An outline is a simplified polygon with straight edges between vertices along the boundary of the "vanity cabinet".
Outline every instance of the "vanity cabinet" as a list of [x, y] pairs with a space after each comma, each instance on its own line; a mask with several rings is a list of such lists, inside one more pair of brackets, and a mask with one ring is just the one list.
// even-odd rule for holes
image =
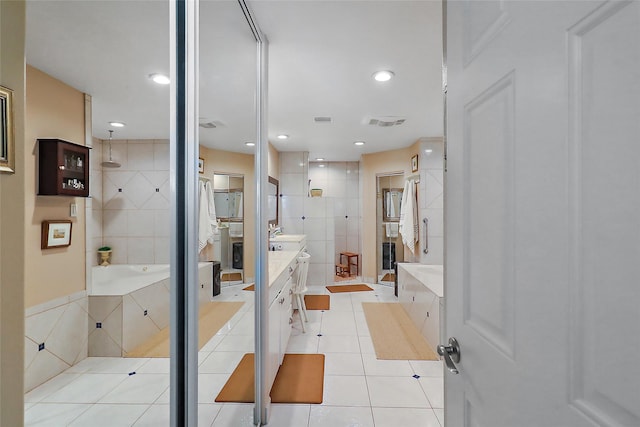
[[437, 346], [441, 340], [440, 335], [441, 316], [444, 312], [443, 307], [444, 302], [443, 293], [443, 266], [402, 263], [398, 263], [399, 302], [434, 351], [437, 351]]
[[39, 180], [38, 195], [59, 195], [81, 197], [89, 197], [89, 147], [84, 146], [58, 139], [38, 139], [39, 154], [38, 158], [39, 166]]
[[286, 349], [291, 333], [292, 328], [293, 304], [293, 287], [296, 276], [298, 252], [288, 252], [279, 252], [279, 254], [290, 254], [290, 259], [276, 279], [271, 283], [269, 291], [269, 305], [268, 316], [269, 320], [268, 333], [268, 342], [269, 354], [268, 361], [269, 385], [272, 385], [279, 368], [283, 360]]

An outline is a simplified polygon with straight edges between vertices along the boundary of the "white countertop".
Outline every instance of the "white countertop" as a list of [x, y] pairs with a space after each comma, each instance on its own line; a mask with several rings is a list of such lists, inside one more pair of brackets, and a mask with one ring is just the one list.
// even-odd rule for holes
[[281, 234], [273, 237], [269, 239], [271, 243], [272, 242], [300, 242], [306, 238], [306, 234]]
[[397, 267], [402, 268], [434, 292], [439, 297], [443, 297], [443, 265], [428, 265], [416, 263], [399, 263]]
[[298, 256], [299, 252], [297, 251], [268, 251], [268, 268], [269, 286], [271, 286], [276, 280], [285, 270], [290, 263]]

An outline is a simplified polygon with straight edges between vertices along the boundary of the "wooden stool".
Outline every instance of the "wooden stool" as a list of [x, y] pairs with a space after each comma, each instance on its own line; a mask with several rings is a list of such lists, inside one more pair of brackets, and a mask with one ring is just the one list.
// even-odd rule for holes
[[[347, 258], [347, 270], [350, 277], [351, 275], [351, 266], [355, 266], [356, 270], [356, 276], [358, 276], [359, 272], [359, 254], [354, 253], [350, 252], [340, 252], [340, 264], [343, 265], [342, 260], [343, 256]], [[353, 261], [352, 263], [352, 258], [355, 258], [355, 264]]]
[[336, 275], [339, 276], [344, 277], [348, 275], [349, 274], [348, 272], [349, 268], [347, 265], [343, 264], [336, 264]]

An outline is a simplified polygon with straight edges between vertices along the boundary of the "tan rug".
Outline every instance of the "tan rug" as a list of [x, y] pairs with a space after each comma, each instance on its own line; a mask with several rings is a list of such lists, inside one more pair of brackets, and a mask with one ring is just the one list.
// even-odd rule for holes
[[387, 273], [382, 277], [381, 281], [394, 282], [395, 280], [395, 274], [393, 273]]
[[332, 293], [350, 292], [367, 291], [373, 291], [372, 288], [365, 284], [351, 284], [347, 285], [338, 285], [326, 286], [327, 289]]
[[242, 290], [249, 291], [255, 291], [255, 284], [253, 283], [248, 286], [242, 289]]
[[370, 303], [362, 302], [363, 309], [376, 353], [377, 359], [392, 360], [440, 360], [399, 303]]
[[[240, 308], [245, 302], [211, 302], [201, 306], [199, 314], [199, 325], [198, 348], [201, 349], [229, 320]], [[161, 358], [170, 357], [170, 328], [166, 327], [151, 338], [134, 349], [130, 352], [126, 353], [125, 357], [136, 358], [140, 357]]]
[[[272, 403], [309, 403], [318, 404], [323, 402], [324, 362], [325, 356], [321, 354], [285, 354], [283, 362], [278, 371], [270, 394]], [[244, 355], [242, 359], [216, 398], [214, 402], [254, 403], [254, 353], [249, 353]]]
[[241, 281], [242, 279], [242, 275], [243, 274], [235, 272], [237, 273], [223, 273], [221, 276], [221, 281]]
[[309, 310], [330, 310], [330, 295], [305, 295], [304, 298], [305, 303], [305, 307]]

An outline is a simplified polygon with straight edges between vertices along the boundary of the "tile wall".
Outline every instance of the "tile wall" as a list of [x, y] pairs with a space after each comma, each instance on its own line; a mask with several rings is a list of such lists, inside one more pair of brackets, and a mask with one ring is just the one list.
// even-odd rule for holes
[[[307, 234], [307, 249], [312, 257], [310, 262], [308, 284], [313, 285], [323, 285], [334, 282], [335, 268], [340, 251], [361, 253], [360, 242], [360, 229], [361, 225], [360, 214], [359, 168], [357, 162], [333, 162], [325, 163], [325, 168], [320, 168], [317, 163], [308, 163], [308, 152], [281, 152], [280, 159], [281, 224], [285, 234]], [[323, 188], [323, 197], [308, 197], [309, 188]]]
[[[94, 199], [93, 204], [95, 210], [101, 208], [101, 221], [97, 220], [93, 223], [96, 228], [101, 225], [101, 242], [95, 237], [94, 250], [101, 245], [111, 246], [113, 250], [112, 259], [113, 264], [165, 264], [169, 262], [169, 206], [170, 201], [169, 180], [169, 140], [112, 140], [112, 158], [121, 164], [121, 168], [102, 168], [102, 191], [100, 200]], [[109, 158], [109, 141], [102, 141], [102, 155], [105, 160]]]
[[87, 357], [88, 351], [88, 332], [87, 328], [88, 308], [88, 301], [85, 290], [75, 294], [60, 298], [26, 309], [25, 314], [25, 393], [57, 375]]
[[[444, 190], [444, 144], [442, 138], [425, 138], [421, 141], [420, 148], [419, 166], [420, 170], [419, 207], [420, 229], [420, 264], [443, 264], [444, 252], [444, 229], [443, 218], [444, 206], [443, 202]], [[425, 243], [423, 218], [428, 218], [428, 254], [424, 254]]]
[[[334, 207], [335, 243], [332, 265], [335, 274], [335, 264], [339, 262], [339, 253], [345, 251], [362, 254], [360, 232], [362, 224], [360, 210], [360, 189], [359, 162], [309, 162], [309, 178], [311, 182], [311, 188], [323, 188], [323, 196], [334, 200]], [[361, 268], [362, 259], [359, 258], [359, 272]]]

